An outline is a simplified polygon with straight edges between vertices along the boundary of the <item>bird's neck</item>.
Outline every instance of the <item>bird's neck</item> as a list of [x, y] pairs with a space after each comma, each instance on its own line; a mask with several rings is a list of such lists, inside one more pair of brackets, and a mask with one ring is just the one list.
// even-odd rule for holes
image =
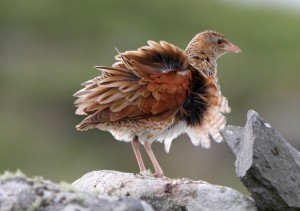
[[188, 55], [190, 65], [191, 65], [198, 70], [203, 72], [208, 76], [216, 76], [217, 72], [217, 67], [216, 58], [212, 55], [207, 54], [204, 52], [197, 52], [189, 51], [185, 50]]

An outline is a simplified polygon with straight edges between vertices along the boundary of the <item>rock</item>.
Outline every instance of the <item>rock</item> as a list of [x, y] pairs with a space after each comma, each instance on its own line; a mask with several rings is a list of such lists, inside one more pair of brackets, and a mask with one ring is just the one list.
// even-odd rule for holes
[[44, 211], [100, 211], [151, 211], [153, 210], [150, 205], [143, 201], [134, 199], [116, 197], [100, 196], [98, 194], [90, 193], [83, 191], [79, 191], [65, 183], [58, 185], [40, 178], [31, 179], [20, 173], [14, 174], [6, 173], [0, 176], [0, 210], [3, 211], [37, 211], [35, 210]]
[[270, 124], [265, 121], [254, 111], [249, 111], [247, 115], [247, 122], [244, 128], [232, 126], [227, 126], [223, 132], [224, 139], [228, 147], [235, 157], [236, 174], [251, 193], [252, 197], [256, 202], [257, 207], [261, 210], [300, 210], [300, 153], [287, 142]]
[[257, 210], [253, 200], [230, 188], [214, 185], [201, 181], [194, 181], [187, 179], [160, 179], [150, 176], [135, 175], [131, 173], [125, 173], [114, 171], [95, 171], [86, 174], [72, 184], [75, 188], [80, 188], [87, 191], [95, 191], [100, 194], [109, 196], [130, 197], [147, 201], [156, 210], [193, 210], [191, 211], [200, 210], [244, 211], [251, 211]]

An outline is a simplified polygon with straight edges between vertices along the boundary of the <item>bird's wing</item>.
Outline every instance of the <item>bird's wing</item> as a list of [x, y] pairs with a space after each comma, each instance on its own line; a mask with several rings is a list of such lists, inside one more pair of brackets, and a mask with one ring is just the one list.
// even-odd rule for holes
[[168, 118], [177, 112], [182, 105], [188, 94], [188, 88], [190, 84], [190, 71], [186, 53], [182, 50], [166, 42], [162, 41], [159, 43], [148, 41], [149, 46], [145, 46], [135, 51], [130, 51], [120, 54], [116, 57], [117, 61], [112, 67], [106, 67], [98, 66], [96, 68], [102, 71], [102, 75], [84, 83], [85, 87], [73, 95], [79, 98], [74, 103], [78, 107], [76, 114], [90, 115], [77, 126], [78, 130], [83, 130], [91, 128], [99, 123], [112, 122], [127, 119], [137, 119], [153, 117], [154, 118]]

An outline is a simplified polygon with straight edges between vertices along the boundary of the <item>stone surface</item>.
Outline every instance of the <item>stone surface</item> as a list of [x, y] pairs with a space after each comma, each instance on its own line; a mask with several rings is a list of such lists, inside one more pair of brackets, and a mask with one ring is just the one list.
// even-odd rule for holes
[[224, 140], [236, 159], [235, 163], [236, 167], [236, 173], [246, 187], [247, 187], [256, 203], [257, 207], [261, 210], [300, 210], [300, 153], [287, 142], [270, 124], [265, 121], [254, 111], [249, 111], [247, 115], [247, 122], [244, 128], [232, 126], [226, 127], [223, 133]]
[[40, 178], [32, 179], [27, 178], [23, 175], [18, 175], [6, 174], [0, 176], [0, 210], [3, 211], [58, 211], [113, 211], [151, 211], [153, 210], [150, 205], [143, 201], [134, 199], [116, 197], [100, 196], [98, 194], [90, 193], [83, 191], [79, 191], [67, 184], [58, 185]]
[[234, 211], [252, 211], [257, 210], [253, 200], [230, 188], [213, 185], [202, 181], [194, 181], [187, 179], [160, 179], [152, 177], [137, 175], [130, 173], [125, 173], [114, 171], [106, 171], [95, 171], [86, 174], [72, 184], [73, 186], [84, 190], [95, 191], [100, 194], [111, 196], [130, 197], [147, 201], [154, 209], [159, 211], [168, 210], [217, 211]]

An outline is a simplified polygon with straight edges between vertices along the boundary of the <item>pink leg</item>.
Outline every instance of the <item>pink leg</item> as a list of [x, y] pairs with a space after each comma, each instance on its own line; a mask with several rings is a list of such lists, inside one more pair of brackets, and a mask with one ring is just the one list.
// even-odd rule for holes
[[139, 147], [139, 141], [137, 137], [135, 137], [131, 142], [133, 150], [137, 160], [139, 166], [140, 172], [146, 171], [146, 169], [141, 155]]
[[151, 145], [152, 143], [146, 141], [144, 144], [144, 147], [154, 167], [155, 171], [154, 177], [155, 176], [159, 178], [163, 178], [164, 176], [164, 174], [154, 154], [152, 150]]

